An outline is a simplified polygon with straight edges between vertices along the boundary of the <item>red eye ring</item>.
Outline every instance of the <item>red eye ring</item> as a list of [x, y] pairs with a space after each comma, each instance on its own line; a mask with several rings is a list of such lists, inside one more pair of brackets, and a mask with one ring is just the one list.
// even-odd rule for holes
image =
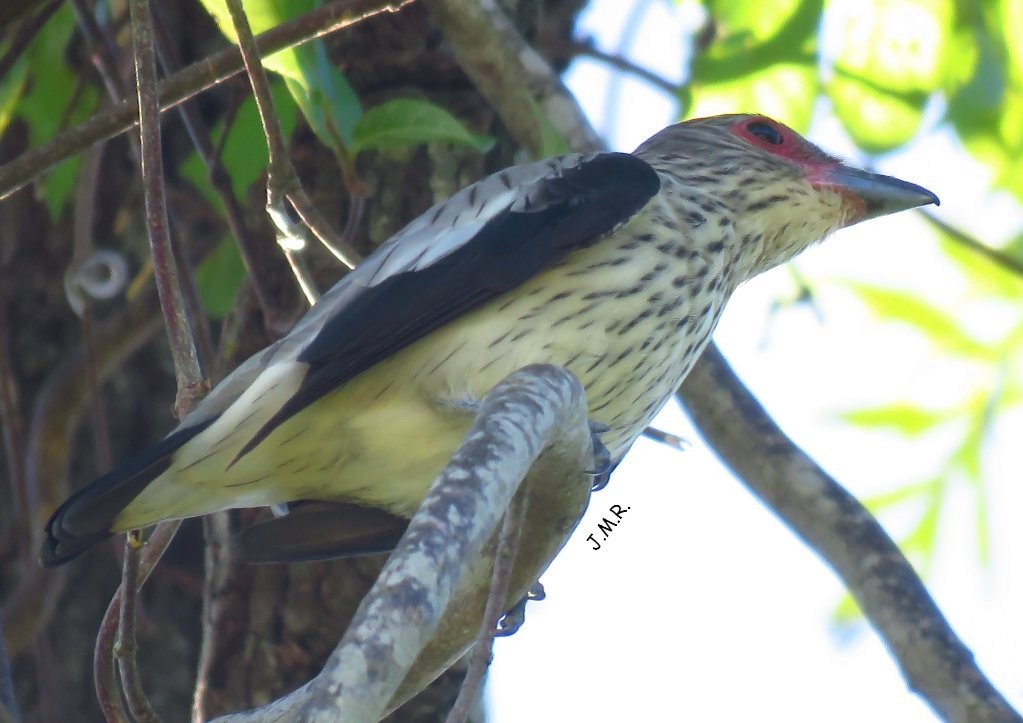
[[770, 145], [779, 146], [784, 143], [784, 137], [781, 131], [773, 124], [760, 120], [750, 122], [746, 126], [746, 131], [751, 135]]

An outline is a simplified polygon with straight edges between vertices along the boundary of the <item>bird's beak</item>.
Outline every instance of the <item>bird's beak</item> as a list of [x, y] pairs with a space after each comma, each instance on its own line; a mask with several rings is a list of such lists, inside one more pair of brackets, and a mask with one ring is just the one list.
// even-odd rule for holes
[[841, 164], [837, 164], [822, 170], [816, 179], [816, 185], [830, 187], [840, 193], [853, 206], [853, 213], [846, 225], [851, 225], [858, 222], [928, 204], [940, 205], [940, 201], [934, 193], [920, 186], [892, 177], [874, 173]]

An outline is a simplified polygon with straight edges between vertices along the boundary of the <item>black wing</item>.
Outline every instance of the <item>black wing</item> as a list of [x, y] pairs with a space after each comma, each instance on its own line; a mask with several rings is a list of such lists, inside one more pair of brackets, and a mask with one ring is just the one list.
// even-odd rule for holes
[[426, 267], [392, 274], [349, 300], [335, 314], [332, 310], [321, 328], [296, 358], [310, 367], [298, 390], [243, 448], [239, 457], [256, 447], [278, 425], [355, 376], [445, 324], [520, 285], [571, 252], [590, 245], [627, 222], [659, 191], [660, 181], [656, 172], [645, 162], [629, 154], [611, 153], [597, 155], [561, 172], [544, 177], [522, 190], [526, 195], [496, 215], [462, 245]]

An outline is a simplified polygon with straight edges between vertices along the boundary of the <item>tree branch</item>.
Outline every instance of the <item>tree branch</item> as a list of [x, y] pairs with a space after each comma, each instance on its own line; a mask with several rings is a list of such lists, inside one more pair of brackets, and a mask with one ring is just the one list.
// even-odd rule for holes
[[574, 41], [569, 41], [560, 49], [568, 56], [581, 55], [601, 62], [620, 71], [633, 75], [643, 80], [677, 99], [687, 86], [683, 83], [675, 82], [643, 66], [620, 54], [601, 50], [591, 41], [584, 42]]
[[[320, 674], [297, 691], [257, 710], [222, 717], [220, 721], [375, 721], [430, 682], [442, 670], [462, 654], [477, 632], [485, 603], [494, 554], [493, 532], [524, 478], [531, 492], [525, 524], [545, 539], [544, 568], [581, 517], [590, 489], [584, 471], [592, 462], [592, 444], [587, 423], [585, 396], [577, 379], [562, 368], [535, 364], [512, 374], [485, 396], [470, 432], [417, 511], [407, 531]], [[538, 574], [536, 552], [523, 548], [511, 588], [511, 597], [521, 596]], [[548, 517], [555, 506], [562, 524], [537, 528], [534, 518]], [[447, 662], [443, 667], [428, 664], [431, 646], [436, 654], [439, 645]], [[409, 675], [415, 683], [398, 689]]]
[[439, 26], [463, 69], [494, 108], [517, 141], [535, 155], [543, 148], [544, 122], [549, 122], [574, 151], [591, 151], [603, 148], [603, 143], [586, 119], [576, 101], [550, 66], [520, 35], [494, 0], [430, 0], [427, 4], [433, 19]]
[[493, 654], [493, 644], [499, 621], [507, 608], [508, 588], [524, 525], [524, 516], [529, 489], [524, 485], [522, 492], [513, 497], [502, 522], [485, 611], [477, 638], [470, 651], [464, 679], [455, 703], [447, 718], [445, 723], [464, 723], [468, 721], [472, 706], [477, 699], [488, 667]]
[[187, 308], [178, 278], [179, 273], [170, 235], [165, 196], [156, 73], [156, 62], [148, 0], [130, 0], [131, 22], [138, 96], [141, 166], [147, 226], [155, 279], [166, 326], [176, 374], [177, 392], [174, 408], [181, 419], [203, 392], [204, 372], [201, 365]]
[[[134, 100], [125, 100], [93, 116], [89, 120], [59, 134], [46, 144], [29, 150], [14, 160], [0, 167], [0, 199], [5, 198], [51, 167], [102, 140], [114, 137], [134, 126], [137, 121], [137, 106]], [[383, 12], [396, 12], [414, 0], [336, 0], [331, 3], [261, 34], [255, 39], [261, 56], [303, 43], [346, 27]], [[158, 84], [161, 113], [198, 94], [232, 77], [244, 68], [238, 47], [232, 46], [196, 63]]]
[[716, 450], [733, 473], [834, 569], [893, 654], [911, 688], [922, 696], [943, 719], [955, 721], [1016, 721], [1021, 719], [975, 665], [972, 654], [953, 632], [906, 558], [869, 512], [786, 436], [749, 392], [740, 383], [717, 348], [707, 349], [678, 392], [707, 443]]
[[[254, 295], [263, 313], [266, 327], [278, 331], [284, 326], [284, 312], [276, 306], [267, 282], [266, 261], [258, 251], [258, 247], [244, 220], [244, 210], [233, 190], [229, 174], [221, 162], [219, 153], [209, 139], [210, 132], [202, 117], [193, 104], [185, 102], [179, 105], [179, 114], [198, 156], [205, 167], [208, 180], [221, 201], [228, 227], [240, 252]], [[159, 17], [158, 8], [154, 6], [154, 36], [158, 58], [165, 75], [170, 75], [178, 70], [179, 64], [173, 45], [167, 37]], [[223, 139], [229, 135], [230, 123], [225, 121]]]

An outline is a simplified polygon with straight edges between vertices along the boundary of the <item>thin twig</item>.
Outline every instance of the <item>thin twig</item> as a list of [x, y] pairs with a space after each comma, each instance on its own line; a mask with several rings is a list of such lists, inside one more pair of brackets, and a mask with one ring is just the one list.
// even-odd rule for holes
[[126, 534], [126, 540], [122, 576], [122, 589], [129, 593], [121, 596], [121, 602], [115, 653], [120, 671], [121, 685], [129, 711], [134, 719], [140, 723], [158, 723], [160, 719], [152, 708], [145, 694], [135, 668], [137, 657], [137, 644], [135, 632], [137, 594], [131, 594], [138, 591], [138, 571], [141, 543], [140, 533], [135, 529]]
[[[127, 716], [116, 718], [117, 710], [123, 710], [117, 686], [113, 651], [119, 623], [124, 588], [122, 585], [113, 595], [101, 622], [94, 652], [94, 682], [97, 692], [97, 697], [108, 719], [127, 723]], [[144, 584], [169, 545], [180, 526], [180, 520], [170, 520], [159, 523], [150, 535], [141, 552], [141, 557], [138, 563], [134, 589], [136, 593]]]
[[[286, 205], [287, 199], [299, 213], [306, 225], [338, 260], [350, 268], [355, 268], [358, 258], [347, 239], [338, 237], [314, 207], [304, 191], [290, 158], [273, 101], [266, 73], [261, 61], [254, 37], [240, 0], [227, 0], [227, 5], [252, 89], [268, 149], [267, 211], [283, 238], [279, 242], [286, 252], [299, 252], [304, 244], [304, 231], [289, 220]], [[297, 277], [304, 290], [311, 287], [309, 280]], [[293, 271], [302, 268], [296, 263], [292, 263]]]
[[643, 436], [654, 441], [658, 442], [678, 451], [685, 451], [689, 446], [689, 442], [680, 436], [665, 431], [652, 426], [647, 426], [643, 432]]
[[[126, 100], [98, 113], [79, 125], [59, 134], [48, 143], [28, 151], [9, 163], [0, 166], [0, 199], [5, 198], [48, 169], [99, 141], [117, 136], [135, 125], [139, 121], [136, 103]], [[262, 56], [289, 47], [293, 47], [346, 27], [383, 12], [396, 12], [415, 0], [337, 0], [300, 17], [280, 25], [259, 35], [256, 42]], [[160, 83], [159, 92], [162, 112], [232, 77], [244, 68], [238, 47], [230, 47], [194, 64]]]
[[[114, 48], [108, 37], [102, 30], [87, 0], [72, 0], [80, 27], [89, 45], [90, 57], [106, 88], [109, 96], [117, 103], [128, 96], [128, 89], [117, 65]], [[132, 145], [137, 155], [137, 141], [133, 141]]]
[[222, 620], [225, 604], [222, 596], [231, 566], [232, 549], [229, 543], [231, 536], [229, 514], [224, 511], [202, 517], [204, 533], [204, 566], [205, 572], [202, 601], [202, 627], [191, 713], [192, 723], [201, 723], [206, 720], [207, 695], [209, 688], [209, 678], [218, 650], [216, 633]]
[[915, 209], [916, 213], [921, 216], [930, 224], [954, 242], [974, 252], [1013, 275], [1023, 277], [1023, 260], [1017, 258], [998, 249], [993, 248], [983, 243], [974, 237], [944, 221], [929, 210]]
[[[338, 261], [353, 270], [361, 259], [360, 254], [355, 250], [350, 241], [351, 235], [340, 236], [333, 229], [313, 203], [302, 185], [289, 159], [288, 164], [294, 176], [287, 197], [292, 206], [303, 222], [320, 242]], [[351, 225], [346, 223], [346, 230]]]
[[[198, 156], [205, 166], [210, 183], [223, 205], [225, 218], [231, 233], [236, 241], [256, 298], [262, 310], [268, 327], [272, 329], [283, 312], [273, 305], [273, 296], [268, 287], [261, 257], [256, 244], [244, 220], [244, 211], [233, 190], [229, 175], [220, 160], [220, 155], [209, 140], [210, 131], [205, 122], [192, 104], [186, 102], [178, 106], [180, 116]], [[173, 48], [160, 21], [158, 6], [154, 6], [154, 39], [158, 57], [165, 74], [169, 76], [178, 71], [179, 63]], [[223, 136], [229, 135], [229, 124], [225, 124]]]
[[145, 198], [146, 218], [155, 278], [168, 335], [177, 381], [176, 411], [179, 418], [194, 404], [197, 395], [201, 394], [204, 377], [184, 299], [177, 278], [178, 270], [170, 236], [164, 188], [159, 110], [156, 88], [156, 63], [152, 35], [151, 17], [147, 0], [131, 0], [130, 5], [138, 97], [143, 189]]
[[570, 55], [582, 55], [609, 65], [614, 68], [642, 79], [669, 94], [676, 97], [685, 90], [685, 84], [673, 81], [647, 68], [636, 63], [620, 53], [609, 52], [598, 49], [592, 42], [569, 41], [565, 46], [566, 53]]
[[252, 90], [267, 144], [269, 160], [268, 165], [267, 204], [276, 207], [282, 206], [286, 189], [283, 184], [290, 181], [294, 175], [279, 119], [274, 106], [269, 84], [250, 25], [240, 0], [226, 0], [239, 47]]
[[[204, 390], [204, 380], [195, 339], [178, 277], [177, 263], [170, 236], [163, 179], [162, 152], [156, 77], [156, 62], [151, 19], [148, 0], [129, 0], [139, 116], [141, 165], [148, 234], [156, 284], [175, 368], [177, 387], [175, 406], [179, 418], [184, 416]], [[117, 658], [123, 688], [132, 717], [147, 723], [158, 719], [146, 699], [138, 676], [134, 630], [135, 602], [137, 598], [138, 533], [132, 530], [127, 536], [121, 587], [115, 597], [118, 608]], [[105, 668], [97, 668], [97, 680], [103, 679]], [[108, 611], [116, 605], [113, 599]]]
[[119, 622], [120, 595], [118, 591], [111, 600], [98, 630], [93, 655], [93, 682], [97, 700], [104, 717], [108, 723], [130, 723], [118, 683], [114, 650]]
[[447, 718], [445, 723], [463, 723], [467, 721], [473, 705], [478, 696], [487, 669], [492, 659], [493, 645], [498, 622], [508, 605], [508, 592], [516, 556], [523, 529], [529, 489], [524, 487], [511, 501], [505, 514], [499, 536], [490, 589], [478, 638], [469, 655], [469, 661], [458, 696]]

